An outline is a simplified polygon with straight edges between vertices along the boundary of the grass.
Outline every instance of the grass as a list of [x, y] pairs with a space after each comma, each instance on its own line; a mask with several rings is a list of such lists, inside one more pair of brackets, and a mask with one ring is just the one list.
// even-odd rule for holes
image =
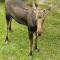
[[[6, 30], [5, 25], [6, 25], [5, 20], [5, 13], [4, 4], [2, 3], [0, 3], [0, 60], [29, 60], [28, 55], [29, 50], [28, 52], [29, 49], [27, 48], [29, 47], [28, 34], [27, 27], [19, 24], [13, 20], [12, 23], [12, 28], [13, 32], [9, 32], [9, 43], [7, 46], [5, 43]], [[38, 38], [38, 48], [40, 49], [39, 53], [38, 51], [33, 51], [33, 60], [60, 60], [60, 13], [56, 12], [58, 11], [53, 10], [52, 9], [50, 13], [49, 11], [48, 15], [47, 13], [45, 17], [44, 27], [44, 31], [41, 37]]]

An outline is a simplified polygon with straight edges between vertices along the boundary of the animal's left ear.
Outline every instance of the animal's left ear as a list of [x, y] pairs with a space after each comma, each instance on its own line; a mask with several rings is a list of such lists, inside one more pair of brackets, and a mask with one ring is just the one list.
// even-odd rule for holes
[[47, 6], [43, 11], [44, 14], [51, 10], [51, 6]]

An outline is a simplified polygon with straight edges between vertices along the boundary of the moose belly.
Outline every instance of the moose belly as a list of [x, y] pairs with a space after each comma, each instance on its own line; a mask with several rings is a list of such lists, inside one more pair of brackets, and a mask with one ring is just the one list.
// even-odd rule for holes
[[20, 24], [27, 25], [27, 20], [24, 19], [24, 17], [12, 16], [15, 21]]

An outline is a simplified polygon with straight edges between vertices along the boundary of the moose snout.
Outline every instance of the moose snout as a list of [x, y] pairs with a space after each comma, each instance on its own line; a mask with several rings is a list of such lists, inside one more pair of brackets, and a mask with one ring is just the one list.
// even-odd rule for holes
[[38, 32], [37, 30], [37, 36], [41, 36], [43, 32], [43, 30], [39, 30]]
[[41, 36], [42, 32], [37, 32], [37, 36]]

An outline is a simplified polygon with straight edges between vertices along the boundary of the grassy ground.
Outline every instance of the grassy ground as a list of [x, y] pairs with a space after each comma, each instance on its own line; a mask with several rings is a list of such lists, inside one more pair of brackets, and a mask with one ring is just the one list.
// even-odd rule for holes
[[[5, 43], [5, 37], [6, 33], [5, 24], [6, 26], [5, 21], [5, 17], [4, 4], [0, 3], [0, 60], [29, 60], [28, 55], [28, 46], [29, 48], [28, 34], [27, 27], [24, 26], [17, 23], [13, 20], [12, 22], [12, 26], [13, 32], [9, 32], [9, 43], [7, 46]], [[51, 11], [51, 12], [46, 15], [45, 19], [44, 28], [44, 32], [41, 37], [38, 38], [38, 48], [40, 49], [39, 53], [38, 51], [33, 51], [33, 60], [60, 60], [60, 13], [59, 13], [54, 10]]]

